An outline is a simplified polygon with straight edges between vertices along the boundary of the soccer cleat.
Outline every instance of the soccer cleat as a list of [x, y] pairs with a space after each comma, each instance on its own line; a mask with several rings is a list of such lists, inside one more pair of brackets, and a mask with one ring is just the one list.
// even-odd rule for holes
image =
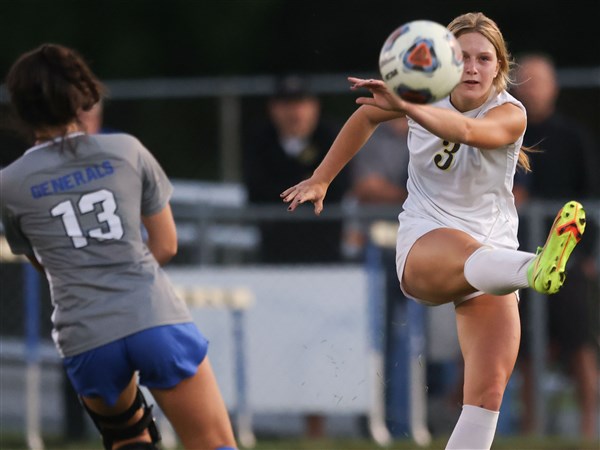
[[564, 205], [557, 215], [552, 226], [545, 245], [537, 250], [536, 256], [529, 266], [527, 272], [528, 281], [531, 288], [543, 294], [555, 294], [565, 282], [565, 267], [568, 259], [575, 246], [580, 240], [585, 229], [586, 221], [585, 212], [581, 204], [575, 201], [570, 201]]

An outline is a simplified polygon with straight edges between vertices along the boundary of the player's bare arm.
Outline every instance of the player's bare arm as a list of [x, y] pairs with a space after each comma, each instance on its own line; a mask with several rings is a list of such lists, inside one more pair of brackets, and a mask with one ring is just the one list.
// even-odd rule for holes
[[398, 113], [384, 111], [371, 106], [365, 106], [357, 109], [348, 120], [342, 128], [324, 159], [310, 178], [284, 191], [280, 195], [284, 202], [289, 203], [288, 211], [294, 211], [299, 204], [309, 201], [314, 204], [315, 214], [319, 215], [323, 208], [323, 202], [329, 185], [343, 168], [360, 149], [369, 138], [379, 123], [398, 117]]
[[160, 265], [167, 264], [177, 252], [177, 237], [175, 224], [170, 205], [168, 204], [159, 212], [149, 216], [143, 216], [142, 221], [148, 233], [148, 238], [147, 245], [153, 255]]
[[457, 112], [428, 105], [424, 105], [407, 102], [392, 94], [382, 80], [365, 80], [349, 78], [354, 83], [352, 89], [365, 88], [372, 93], [374, 97], [360, 97], [355, 101], [359, 104], [378, 108], [385, 112], [396, 111], [401, 114], [405, 114], [432, 133], [450, 142], [463, 143], [482, 149], [494, 149], [515, 142], [526, 128], [526, 116], [517, 106], [509, 103], [497, 107], [489, 111], [485, 117], [475, 119], [466, 117]]
[[524, 131], [526, 126], [526, 117], [523, 111], [513, 104], [507, 103], [492, 109], [483, 118], [468, 118], [457, 112], [428, 105], [406, 104], [405, 109], [407, 115], [436, 136], [451, 142], [462, 143], [481, 149], [496, 149], [515, 142]]

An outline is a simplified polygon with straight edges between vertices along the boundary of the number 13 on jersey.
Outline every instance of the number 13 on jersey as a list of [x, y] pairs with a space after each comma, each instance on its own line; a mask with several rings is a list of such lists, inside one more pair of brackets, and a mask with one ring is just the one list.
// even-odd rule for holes
[[[60, 217], [67, 235], [70, 237], [75, 248], [81, 248], [88, 245], [88, 237], [100, 240], [115, 239], [121, 239], [124, 233], [121, 220], [116, 213], [117, 207], [113, 193], [106, 189], [102, 189], [84, 195], [80, 198], [76, 205], [70, 200], [63, 201], [52, 208], [50, 212], [53, 217]], [[101, 211], [95, 214], [100, 226], [89, 229], [85, 234], [78, 219], [78, 215], [86, 214], [94, 211], [97, 204], [101, 206]]]

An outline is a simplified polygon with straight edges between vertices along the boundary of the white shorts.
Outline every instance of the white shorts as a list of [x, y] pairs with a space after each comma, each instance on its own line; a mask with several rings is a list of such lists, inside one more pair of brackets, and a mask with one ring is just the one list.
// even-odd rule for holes
[[[417, 240], [424, 235], [433, 230], [441, 228], [447, 228], [449, 227], [435, 221], [403, 212], [399, 217], [399, 223], [396, 247], [396, 266], [398, 278], [400, 282], [400, 287], [405, 296], [427, 306], [439, 306], [439, 303], [435, 303], [417, 298], [407, 293], [402, 283], [402, 278], [407, 256], [412, 247]], [[485, 294], [481, 291], [475, 292], [454, 300], [455, 307], [467, 300]]]

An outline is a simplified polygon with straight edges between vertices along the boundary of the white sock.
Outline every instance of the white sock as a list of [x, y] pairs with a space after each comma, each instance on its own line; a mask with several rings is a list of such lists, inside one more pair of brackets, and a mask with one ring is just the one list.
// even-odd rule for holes
[[446, 450], [490, 450], [496, 429], [499, 413], [498, 411], [493, 411], [470, 405], [464, 405], [461, 414], [446, 446]]
[[516, 250], [502, 249], [485, 246], [478, 249], [466, 260], [464, 267], [464, 275], [469, 284], [478, 290], [494, 295], [505, 295], [513, 292], [519, 289], [529, 287], [527, 276], [527, 269], [531, 261], [535, 258], [535, 254]]

